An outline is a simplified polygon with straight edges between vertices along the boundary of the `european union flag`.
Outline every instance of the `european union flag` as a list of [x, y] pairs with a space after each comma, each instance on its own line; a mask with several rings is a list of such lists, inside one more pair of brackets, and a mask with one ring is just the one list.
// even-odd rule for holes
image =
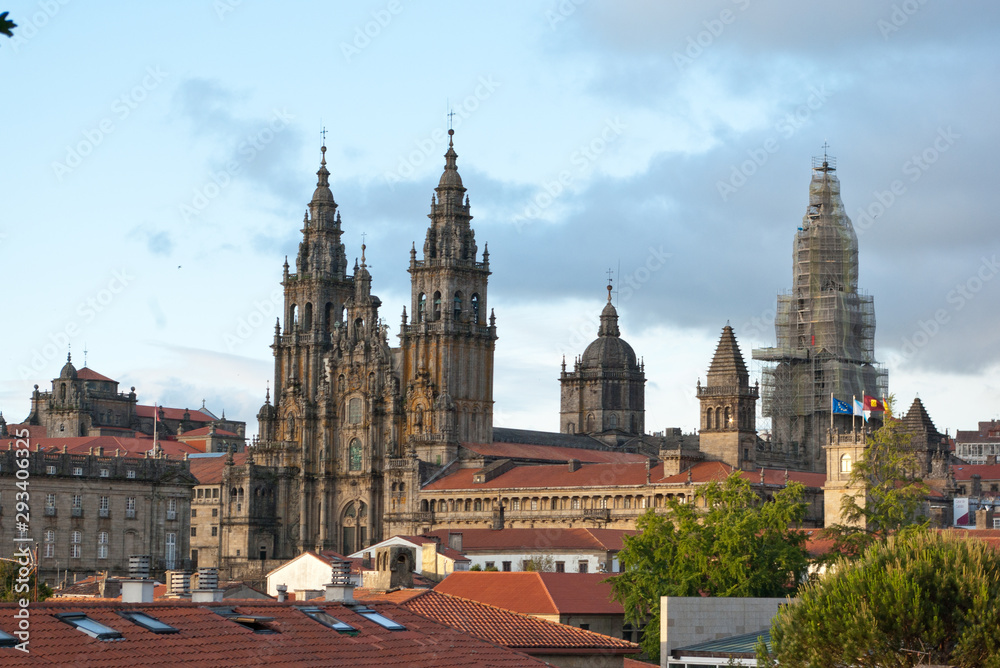
[[831, 411], [835, 414], [842, 414], [853, 415], [854, 412], [850, 404], [844, 401], [831, 397], [832, 402]]

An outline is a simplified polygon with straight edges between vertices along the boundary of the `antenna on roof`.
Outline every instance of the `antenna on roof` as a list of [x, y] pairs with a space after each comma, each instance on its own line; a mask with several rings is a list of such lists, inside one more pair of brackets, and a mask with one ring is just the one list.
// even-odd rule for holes
[[87, 367], [87, 353], [86, 342], [85, 345], [83, 353], [84, 351], [84, 367]]

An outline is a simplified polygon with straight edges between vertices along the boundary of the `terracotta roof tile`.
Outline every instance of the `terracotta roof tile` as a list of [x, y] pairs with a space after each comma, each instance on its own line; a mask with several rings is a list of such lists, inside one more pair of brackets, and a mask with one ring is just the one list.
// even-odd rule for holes
[[[180, 437], [184, 438], [191, 437], [207, 436], [211, 430], [211, 425], [210, 425], [184, 432]], [[221, 428], [216, 428], [214, 434], [217, 436], [231, 438], [241, 438], [238, 434]]]
[[[123, 605], [120, 601], [71, 601], [32, 603], [29, 654], [10, 648], [0, 648], [0, 664], [7, 666], [36, 665], [86, 666], [99, 665], [105, 668], [130, 668], [134, 666], [184, 666], [217, 668], [226, 665], [253, 666], [346, 666], [388, 668], [394, 666], [424, 665], [445, 668], [467, 666], [510, 668], [545, 664], [520, 653], [485, 641], [436, 622], [403, 607], [385, 603], [369, 604], [374, 610], [407, 627], [402, 631], [390, 631], [359, 615], [356, 610], [336, 604], [317, 604], [335, 617], [359, 630], [358, 636], [343, 635], [311, 619], [292, 604], [269, 601], [242, 601], [236, 604], [194, 604], [189, 601]], [[119, 631], [124, 637], [120, 640], [104, 641], [93, 638], [54, 617], [56, 612], [83, 612], [98, 622]], [[235, 607], [241, 614], [273, 617], [267, 625], [279, 633], [261, 635], [212, 611], [220, 607]], [[180, 631], [175, 634], [155, 634], [115, 614], [122, 609], [143, 611]], [[16, 604], [0, 604], [0, 630], [13, 632], [12, 616]]]
[[487, 457], [559, 462], [567, 462], [571, 459], [576, 459], [582, 462], [599, 463], [643, 463], [648, 459], [645, 455], [616, 451], [602, 450], [501, 442], [495, 442], [490, 444], [470, 443], [462, 443], [463, 448]]
[[[173, 420], [184, 420], [184, 413], [189, 412], [189, 421], [194, 422], [211, 422], [216, 419], [198, 410], [163, 407], [155, 407], [163, 410], [163, 418]], [[140, 417], [149, 418], [154, 418], [154, 406], [137, 404], [136, 407], [136, 415]]]
[[575, 627], [544, 620], [464, 598], [453, 596], [432, 590], [419, 591], [400, 602], [401, 606], [434, 620], [485, 640], [514, 649], [526, 651], [545, 649], [550, 653], [556, 653], [560, 650], [577, 650], [584, 649], [601, 650], [601, 653], [628, 654], [638, 653], [641, 649], [633, 643]]
[[[191, 473], [196, 477], [200, 485], [213, 484], [220, 484], [222, 480], [227, 458], [224, 453], [218, 456], [208, 457], [196, 457], [189, 459]], [[234, 465], [239, 466], [244, 465], [247, 457], [247, 452], [234, 453], [233, 460]]]
[[[723, 463], [722, 462], [700, 462], [690, 468], [691, 483], [703, 483], [713, 481], [722, 481], [733, 471], [733, 467]], [[825, 484], [826, 474], [788, 470], [787, 474], [789, 480], [800, 482], [807, 487], [822, 488]], [[764, 482], [768, 485], [784, 485], [786, 471], [782, 469], [764, 469]], [[688, 481], [688, 471], [683, 471], [677, 474], [660, 479], [661, 483], [684, 483]], [[760, 483], [761, 469], [741, 472], [741, 476], [753, 483]]]
[[118, 381], [103, 375], [87, 367], [83, 367], [77, 371], [77, 378], [81, 380], [101, 381], [118, 383]]
[[[54, 452], [61, 452], [64, 446], [70, 454], [89, 454], [91, 448], [103, 448], [103, 456], [113, 456], [118, 449], [123, 457], [143, 457], [153, 446], [153, 439], [147, 436], [139, 437], [130, 437], [103, 435], [63, 438], [51, 437], [31, 438], [31, 447], [37, 445], [43, 450]], [[198, 448], [170, 439], [159, 439], [160, 448], [170, 459], [181, 459], [185, 455], [199, 452]], [[13, 443], [13, 439], [9, 439], [7, 443]], [[4, 442], [0, 442], [1, 448]]]
[[953, 475], [956, 481], [971, 481], [973, 475], [979, 475], [982, 480], [1000, 480], [1000, 464], [985, 464], [979, 465], [963, 464], [952, 466]]
[[636, 534], [635, 530], [574, 528], [505, 528], [501, 530], [468, 528], [457, 530], [442, 529], [429, 532], [425, 536], [437, 536], [447, 546], [449, 534], [462, 534], [462, 550], [467, 553], [482, 550], [492, 550], [508, 548], [525, 548], [529, 550], [548, 549], [579, 549], [616, 551], [622, 549], [622, 536]]
[[425, 491], [463, 489], [555, 488], [574, 488], [592, 486], [631, 485], [646, 485], [646, 469], [644, 463], [582, 464], [576, 471], [570, 471], [567, 465], [532, 465], [518, 466], [484, 483], [473, 483], [473, 477], [477, 470], [470, 468], [462, 469], [433, 482], [423, 488]]
[[438, 592], [469, 599], [525, 614], [592, 614], [621, 615], [624, 611], [620, 604], [610, 600], [611, 586], [606, 581], [609, 574], [595, 573], [486, 572], [470, 572], [453, 572], [433, 589]]

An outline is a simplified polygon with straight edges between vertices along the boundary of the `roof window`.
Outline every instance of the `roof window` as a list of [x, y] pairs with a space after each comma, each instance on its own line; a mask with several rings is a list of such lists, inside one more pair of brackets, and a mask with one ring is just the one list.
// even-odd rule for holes
[[316, 606], [306, 607], [305, 606], [296, 608], [315, 621], [340, 633], [352, 636], [358, 635], [359, 631], [352, 626], [334, 617], [322, 608]]
[[58, 613], [53, 615], [58, 619], [74, 627], [88, 635], [96, 639], [105, 641], [110, 640], [124, 639], [120, 632], [90, 618], [85, 613], [79, 612], [70, 612], [68, 613]]
[[134, 623], [154, 633], [163, 634], [177, 633], [178, 629], [158, 620], [147, 613], [135, 611], [118, 611], [117, 614]]
[[371, 608], [363, 607], [356, 607], [354, 611], [369, 620], [389, 630], [398, 631], [406, 630], [405, 626], [402, 625], [382, 615]]
[[251, 630], [257, 634], [275, 634], [279, 632], [268, 624], [274, 621], [273, 617], [245, 614], [237, 612], [233, 607], [222, 607], [214, 609], [215, 613], [243, 626]]

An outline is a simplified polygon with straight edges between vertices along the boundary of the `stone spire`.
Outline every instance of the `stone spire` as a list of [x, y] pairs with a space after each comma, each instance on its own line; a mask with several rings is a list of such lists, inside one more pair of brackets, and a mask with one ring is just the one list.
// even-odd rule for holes
[[317, 186], [312, 198], [312, 203], [324, 202], [332, 204], [336, 206], [332, 192], [329, 186], [329, 177], [330, 173], [326, 166], [325, 154], [328, 148], [324, 144], [321, 148], [321, 162], [319, 170], [317, 172], [318, 179]]
[[607, 287], [608, 295], [606, 304], [600, 316], [599, 337], [611, 336], [616, 337], [620, 337], [620, 330], [618, 324], [618, 315], [616, 310], [612, 303], [612, 286], [610, 283]]
[[439, 258], [455, 259], [472, 263], [476, 262], [477, 250], [474, 233], [470, 225], [472, 219], [468, 198], [464, 196], [466, 191], [457, 168], [457, 154], [454, 149], [453, 138], [454, 130], [449, 130], [449, 146], [445, 156], [447, 162], [432, 199], [431, 212], [428, 216], [432, 222], [426, 237], [424, 247], [424, 261]]
[[749, 377], [745, 363], [732, 328], [728, 323], [723, 329], [719, 342], [708, 372], [707, 381], [708, 386], [737, 384], [742, 385], [748, 385]]

